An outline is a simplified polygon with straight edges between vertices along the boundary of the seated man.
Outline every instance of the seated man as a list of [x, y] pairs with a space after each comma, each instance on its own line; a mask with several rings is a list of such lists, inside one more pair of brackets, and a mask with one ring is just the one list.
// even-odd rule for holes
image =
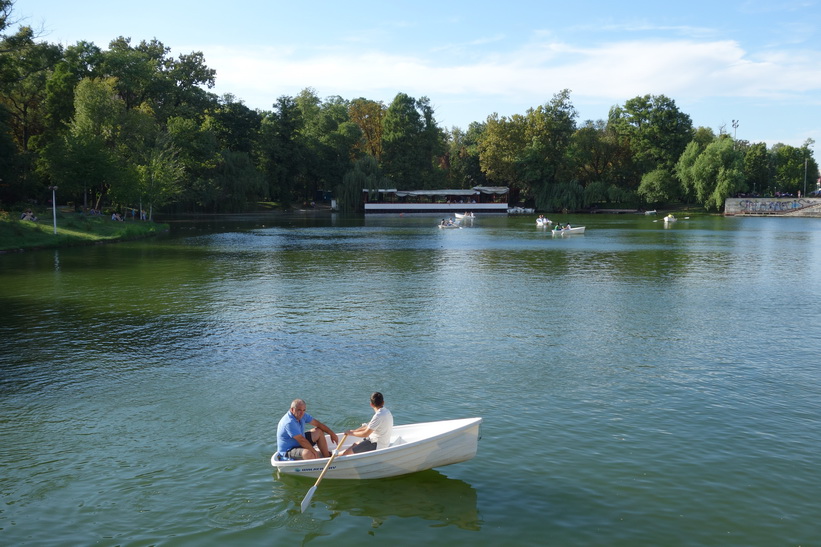
[[[280, 458], [287, 458], [295, 460], [307, 460], [330, 456], [324, 433], [328, 433], [333, 443], [338, 444], [337, 435], [325, 425], [306, 413], [306, 402], [301, 399], [295, 399], [291, 404], [289, 411], [281, 418], [277, 430], [277, 453]], [[316, 429], [306, 432], [304, 428], [305, 424], [312, 424]]]
[[356, 454], [381, 448], [387, 448], [389, 446], [393, 427], [393, 418], [391, 413], [388, 409], [384, 407], [384, 400], [383, 395], [379, 392], [374, 392], [371, 397], [370, 404], [375, 413], [370, 422], [354, 430], [348, 430], [345, 434], [366, 438], [362, 441], [355, 444], [346, 450], [342, 455]]

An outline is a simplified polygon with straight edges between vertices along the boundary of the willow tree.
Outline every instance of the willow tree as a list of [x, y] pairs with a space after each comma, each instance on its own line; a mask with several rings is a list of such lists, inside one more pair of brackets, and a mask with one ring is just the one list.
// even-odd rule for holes
[[[153, 220], [153, 213], [155, 208], [167, 204], [181, 194], [182, 190], [180, 183], [184, 176], [184, 167], [178, 156], [178, 150], [174, 147], [172, 136], [167, 133], [159, 133], [152, 144], [145, 150], [142, 162], [136, 167], [139, 174], [140, 196], [144, 196], [148, 210], [148, 220]], [[143, 203], [141, 197], [138, 204], [142, 210]]]
[[374, 157], [369, 155], [365, 155], [356, 161], [351, 169], [343, 178], [342, 183], [336, 187], [335, 192], [338, 208], [343, 212], [359, 212], [362, 199], [363, 190], [368, 189], [374, 190], [384, 186], [386, 179]]

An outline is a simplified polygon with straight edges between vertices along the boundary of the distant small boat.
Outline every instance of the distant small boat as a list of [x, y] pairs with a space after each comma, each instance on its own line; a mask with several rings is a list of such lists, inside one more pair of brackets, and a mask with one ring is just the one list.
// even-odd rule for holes
[[536, 225], [540, 227], [546, 227], [550, 226], [554, 223], [553, 222], [545, 217], [541, 217], [536, 219]]
[[553, 229], [553, 235], [574, 235], [581, 234], [585, 233], [585, 229], [584, 225], [579, 227], [563, 228], [557, 227]]
[[657, 210], [648, 210], [650, 211], [645, 211], [644, 215], [653, 215], [657, 214]]
[[453, 218], [449, 218], [443, 219], [438, 224], [439, 229], [451, 229], [451, 228], [455, 229], [462, 228], [459, 224], [459, 219], [454, 220]]
[[675, 222], [678, 220], [677, 219], [674, 215], [670, 214], [668, 214], [668, 215], [663, 218], [665, 219], [663, 219], [665, 223], [670, 223]]
[[455, 213], [455, 215], [454, 215], [457, 220], [468, 219], [468, 220], [472, 220], [476, 217], [475, 216], [472, 212], [468, 213], [463, 213], [465, 214], [459, 213]]

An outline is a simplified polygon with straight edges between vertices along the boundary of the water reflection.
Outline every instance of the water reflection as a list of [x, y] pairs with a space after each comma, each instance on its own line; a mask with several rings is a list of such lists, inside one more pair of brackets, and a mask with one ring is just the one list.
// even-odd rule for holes
[[[317, 517], [323, 506], [330, 510], [330, 520], [344, 514], [359, 517], [370, 517], [372, 528], [378, 528], [392, 517], [425, 519], [432, 522], [431, 526], [453, 526], [466, 530], [478, 531], [482, 523], [478, 513], [476, 489], [462, 480], [450, 478], [435, 469], [409, 475], [384, 479], [355, 481], [347, 480], [333, 480], [323, 481], [313, 497], [311, 510]], [[301, 477], [283, 476], [276, 480], [284, 487], [283, 495], [293, 502], [295, 511], [299, 511], [299, 505], [313, 482]]]

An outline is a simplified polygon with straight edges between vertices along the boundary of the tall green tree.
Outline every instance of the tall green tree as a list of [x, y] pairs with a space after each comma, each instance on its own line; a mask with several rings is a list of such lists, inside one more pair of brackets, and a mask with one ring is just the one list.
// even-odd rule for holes
[[83, 79], [75, 89], [74, 114], [66, 132], [61, 139], [54, 140], [42, 149], [41, 167], [49, 176], [53, 183], [59, 185], [63, 193], [73, 194], [88, 206], [88, 190], [94, 190], [95, 207], [99, 206], [100, 200], [107, 195], [113, 186], [122, 186], [114, 191], [127, 193], [123, 186], [130, 186], [134, 179], [126, 173], [129, 166], [118, 153], [118, 145], [125, 113], [124, 105], [115, 92], [115, 83], [113, 79]]
[[174, 200], [183, 190], [180, 184], [184, 177], [184, 167], [178, 156], [178, 152], [173, 143], [173, 138], [169, 133], [163, 132], [156, 135], [153, 143], [147, 147], [144, 153], [142, 162], [137, 166], [139, 181], [139, 194], [138, 203], [142, 208], [144, 199], [148, 209], [148, 220], [153, 220], [154, 207], [160, 207]]
[[744, 158], [744, 175], [749, 189], [754, 195], [760, 192], [765, 192], [769, 185], [771, 167], [770, 156], [765, 143], [758, 143], [750, 145], [746, 148]]
[[230, 151], [252, 153], [258, 140], [262, 117], [259, 112], [251, 109], [231, 94], [225, 94], [208, 111], [203, 127], [213, 132], [218, 139], [220, 147]]
[[320, 190], [329, 191], [336, 186], [350, 167], [352, 160], [356, 154], [354, 150], [360, 140], [362, 135], [357, 125], [349, 120], [349, 103], [337, 95], [321, 101], [313, 89], [307, 88], [297, 96], [296, 101], [301, 113], [304, 124], [300, 132], [305, 148], [307, 162], [302, 181], [303, 193], [307, 198], [314, 195]]
[[444, 135], [436, 124], [433, 114], [433, 109], [425, 96], [417, 100], [403, 93], [399, 93], [388, 108], [383, 123], [382, 167], [386, 175], [400, 188], [439, 188], [445, 181], [440, 161], [444, 154]]
[[688, 115], [680, 111], [673, 100], [663, 95], [646, 95], [628, 100], [623, 107], [617, 106], [611, 109], [608, 122], [619, 135], [628, 141], [635, 168], [633, 180], [640, 180], [638, 191], [650, 202], [657, 202], [675, 199], [679, 197], [675, 192], [679, 187], [675, 182], [674, 167], [687, 145], [693, 139], [692, 122]]
[[677, 166], [677, 172], [679, 177], [688, 187], [692, 187], [695, 193], [696, 200], [709, 210], [719, 211], [723, 208], [725, 200], [746, 188], [744, 173], [744, 153], [736, 147], [735, 141], [726, 135], [722, 135], [700, 151], [700, 144], [694, 141], [689, 144], [686, 151], [682, 156]]
[[214, 179], [214, 171], [217, 165], [221, 146], [215, 133], [194, 119], [174, 116], [167, 121], [167, 129], [177, 154], [177, 160], [183, 165], [184, 175], [180, 182], [181, 190], [179, 197], [174, 204], [174, 209], [185, 211], [215, 212], [221, 194], [221, 190]]
[[570, 91], [566, 89], [556, 94], [547, 104], [527, 111], [525, 118], [525, 133], [526, 143], [519, 160], [519, 167], [525, 187], [525, 195], [533, 195], [537, 207], [543, 209], [564, 208], [571, 204], [556, 202], [558, 194], [551, 187], [561, 184], [578, 185], [578, 181], [573, 180], [572, 152], [571, 145], [576, 128], [577, 113], [570, 99]]
[[471, 122], [466, 132], [455, 127], [451, 130], [448, 141], [448, 162], [447, 166], [448, 180], [448, 186], [454, 188], [471, 188], [475, 186], [483, 186], [488, 184], [487, 178], [481, 167], [479, 144], [485, 129], [485, 123]]
[[267, 184], [268, 196], [272, 199], [286, 202], [309, 199], [310, 196], [300, 195], [300, 182], [306, 167], [306, 147], [301, 135], [304, 124], [302, 113], [295, 99], [290, 96], [280, 96], [274, 106], [274, 111], [266, 113], [263, 117], [261, 124], [260, 155], [262, 168]]
[[[786, 193], [796, 195], [799, 191], [804, 192], [805, 171], [808, 178], [818, 171], [818, 167], [813, 157], [811, 147], [814, 142], [809, 139], [801, 148], [779, 143], [773, 146], [771, 150], [773, 170], [772, 185], [772, 194]], [[805, 159], [807, 163], [805, 170]]]
[[485, 129], [478, 143], [480, 164], [482, 169], [490, 181], [498, 185], [506, 185], [517, 191], [525, 189], [518, 173], [518, 164], [521, 152], [527, 144], [526, 121], [522, 115], [516, 114], [510, 117], [499, 117], [497, 113], [492, 113], [485, 122]]

